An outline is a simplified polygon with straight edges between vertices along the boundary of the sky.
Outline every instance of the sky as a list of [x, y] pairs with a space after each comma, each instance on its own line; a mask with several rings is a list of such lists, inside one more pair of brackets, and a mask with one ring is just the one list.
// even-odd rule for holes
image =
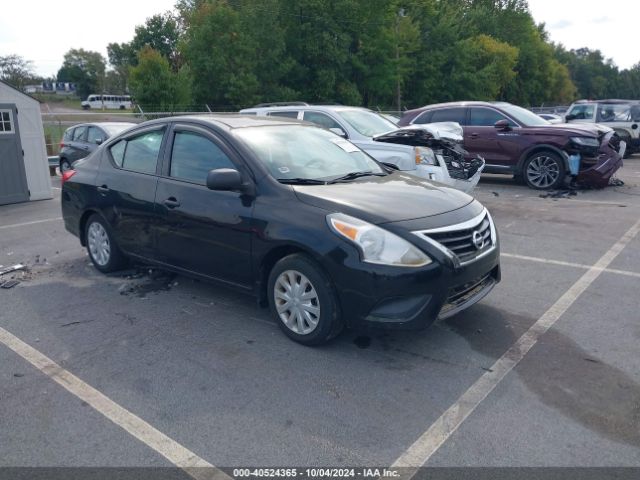
[[[101, 52], [106, 57], [106, 44], [113, 42], [128, 42], [133, 38], [135, 26], [144, 23], [149, 16], [171, 10], [176, 0], [113, 0], [98, 2], [94, 0], [66, 0], [57, 3], [43, 0], [19, 1], [2, 0], [0, 11], [0, 55], [18, 54], [33, 62], [35, 73], [46, 77], [55, 76], [63, 61], [63, 54], [72, 48], [82, 48]], [[551, 40], [568, 48], [587, 47], [600, 50], [622, 68], [629, 68], [640, 61], [640, 47], [638, 42], [640, 27], [640, 0], [608, 0], [604, 2], [592, 0], [529, 0], [530, 11], [537, 23], [545, 22]]]

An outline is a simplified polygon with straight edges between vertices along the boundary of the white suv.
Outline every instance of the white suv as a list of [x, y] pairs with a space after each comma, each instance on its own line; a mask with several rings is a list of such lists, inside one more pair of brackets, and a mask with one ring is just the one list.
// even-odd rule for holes
[[636, 101], [622, 100], [603, 100], [593, 101], [581, 100], [572, 104], [565, 115], [565, 121], [568, 123], [598, 123], [612, 128], [627, 145], [627, 156], [640, 151], [640, 102]]
[[[474, 173], [468, 178], [463, 178], [455, 172], [450, 173], [451, 166], [446, 161], [448, 157], [441, 155], [434, 155], [428, 147], [388, 142], [384, 140], [375, 141], [375, 137], [385, 137], [390, 132], [397, 131], [399, 127], [383, 116], [367, 108], [335, 105], [311, 105], [301, 102], [265, 104], [241, 110], [241, 114], [284, 117], [307, 121], [328, 129], [348, 140], [380, 162], [394, 165], [400, 170], [409, 172], [413, 175], [445, 184], [469, 193], [478, 182], [484, 164], [478, 169], [466, 170]], [[452, 141], [462, 143], [462, 137], [449, 125], [439, 127], [435, 124], [427, 126], [435, 139], [448, 139]]]

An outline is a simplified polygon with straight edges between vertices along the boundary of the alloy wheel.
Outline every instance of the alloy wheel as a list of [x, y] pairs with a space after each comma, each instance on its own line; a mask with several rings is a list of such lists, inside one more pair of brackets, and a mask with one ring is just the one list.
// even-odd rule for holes
[[526, 173], [528, 181], [537, 188], [544, 189], [549, 187], [557, 181], [560, 175], [560, 169], [556, 160], [549, 156], [541, 155], [533, 158], [528, 164]]
[[97, 222], [93, 222], [89, 227], [87, 233], [87, 242], [91, 256], [96, 263], [101, 266], [107, 265], [110, 259], [111, 253], [111, 248], [108, 234], [103, 226]]

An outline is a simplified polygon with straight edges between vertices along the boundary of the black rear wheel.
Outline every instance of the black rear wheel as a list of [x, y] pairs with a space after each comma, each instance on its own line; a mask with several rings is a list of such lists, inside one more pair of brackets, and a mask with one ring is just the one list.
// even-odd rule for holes
[[59, 164], [60, 172], [64, 173], [72, 169], [72, 166], [69, 160], [65, 158], [60, 158]]

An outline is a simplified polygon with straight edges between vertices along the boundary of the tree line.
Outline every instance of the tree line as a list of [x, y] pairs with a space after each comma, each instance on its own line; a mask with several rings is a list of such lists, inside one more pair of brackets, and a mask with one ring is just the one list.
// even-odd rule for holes
[[576, 98], [640, 98], [640, 62], [630, 69], [621, 70], [598, 50], [586, 48], [571, 50], [550, 42], [544, 24], [536, 24], [524, 0], [178, 0], [174, 11], [154, 15], [136, 29], [129, 43], [111, 43], [107, 46], [108, 60], [98, 53], [73, 48], [66, 54], [56, 80], [76, 83], [80, 97], [97, 92], [132, 93], [143, 108], [175, 110], [186, 105], [207, 105], [213, 110], [232, 110], [264, 102], [303, 100], [315, 103], [328, 102], [395, 110], [444, 101], [465, 100], [503, 100], [526, 106], [569, 103]]

